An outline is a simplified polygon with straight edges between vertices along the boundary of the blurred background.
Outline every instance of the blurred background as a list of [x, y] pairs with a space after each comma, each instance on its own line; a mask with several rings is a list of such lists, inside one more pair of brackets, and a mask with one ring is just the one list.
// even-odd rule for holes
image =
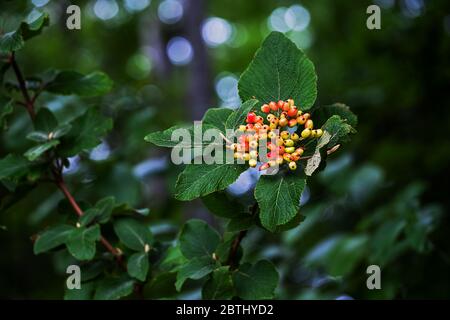
[[[73, 97], [41, 96], [37, 104], [48, 106], [61, 119], [73, 118], [94, 103], [100, 105], [104, 113], [114, 118], [114, 129], [101, 145], [88, 154], [73, 158], [65, 174], [78, 199], [90, 202], [110, 194], [137, 207], [149, 207], [151, 212], [147, 219], [159, 239], [173, 239], [184, 221], [193, 217], [204, 219], [220, 230], [224, 229], [225, 222], [210, 215], [200, 201], [181, 203], [172, 197], [176, 178], [182, 168], [170, 164], [169, 151], [144, 143], [145, 134], [177, 124], [200, 119], [208, 107], [239, 107], [237, 81], [265, 36], [272, 30], [283, 32], [305, 51], [315, 65], [318, 75], [318, 106], [339, 102], [347, 103], [359, 117], [358, 132], [353, 141], [333, 156], [325, 171], [312, 180], [302, 198], [302, 209], [306, 219], [300, 226], [285, 233], [272, 235], [260, 230], [252, 230], [243, 243], [249, 260], [266, 257], [275, 263], [282, 277], [277, 293], [283, 299], [355, 299], [450, 298], [450, 228], [449, 213], [450, 105], [450, 2], [445, 0], [307, 1], [267, 0], [92, 0], [86, 1], [24, 0], [0, 1], [0, 31], [11, 31], [33, 8], [48, 11], [52, 24], [42, 35], [30, 41], [17, 59], [28, 76], [52, 69], [74, 69], [84, 73], [103, 69], [116, 83], [111, 93], [100, 99], [79, 100]], [[67, 256], [59, 254], [34, 256], [30, 237], [55, 219], [62, 195], [49, 184], [24, 194], [14, 206], [0, 209], [0, 298], [62, 298]], [[30, 126], [25, 112], [19, 110], [9, 122], [9, 128], [1, 134], [0, 155], [25, 148], [29, 143], [23, 138]], [[235, 196], [248, 196], [255, 182], [256, 176], [249, 172], [228, 189]], [[67, 30], [65, 9], [72, 3], [82, 7], [81, 30]], [[366, 268], [373, 263], [381, 267], [381, 290], [368, 290]], [[366, 9], [372, 3], [381, 7], [381, 30], [368, 30]], [[178, 298], [200, 298], [200, 287], [193, 282]]]

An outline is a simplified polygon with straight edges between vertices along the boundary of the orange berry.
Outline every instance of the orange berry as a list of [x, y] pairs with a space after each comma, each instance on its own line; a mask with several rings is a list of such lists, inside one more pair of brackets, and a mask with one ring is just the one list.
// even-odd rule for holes
[[289, 117], [294, 117], [296, 116], [298, 112], [296, 108], [293, 108], [289, 109], [287, 113]]
[[287, 112], [289, 111], [291, 106], [290, 105], [288, 102], [285, 102], [282, 107], [282, 110], [286, 112]]
[[283, 100], [279, 100], [277, 104], [278, 108], [281, 109], [282, 109], [284, 105], [284, 101]]
[[275, 102], [271, 102], [270, 101], [269, 106], [272, 111], [274, 111], [278, 110], [278, 107], [276, 103]]
[[302, 116], [297, 117], [297, 123], [301, 125], [305, 124], [307, 120], [304, 115], [300, 115]]
[[288, 123], [289, 127], [293, 127], [297, 125], [297, 120], [295, 119], [290, 119]]
[[261, 106], [261, 111], [264, 113], [268, 113], [270, 112], [270, 108], [268, 104], [265, 104]]
[[313, 122], [310, 118], [309, 120], [307, 120], [305, 124], [305, 128], [313, 129]]
[[281, 117], [283, 118], [280, 118], [279, 123], [278, 123], [280, 127], [286, 127], [284, 126], [288, 125], [288, 121], [285, 117]]

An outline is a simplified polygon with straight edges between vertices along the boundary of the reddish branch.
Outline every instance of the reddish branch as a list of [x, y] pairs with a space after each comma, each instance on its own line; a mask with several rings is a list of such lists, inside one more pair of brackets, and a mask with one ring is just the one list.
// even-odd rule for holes
[[[21, 91], [24, 99], [25, 100], [23, 104], [26, 108], [33, 122], [36, 115], [34, 107], [34, 103], [36, 99], [37, 93], [32, 99], [27, 89], [25, 80], [21, 71], [16, 61], [14, 52], [9, 56], [9, 62], [13, 69], [17, 79]], [[58, 165], [52, 165], [51, 170], [54, 176], [55, 180], [53, 181], [62, 192], [73, 208], [76, 213], [80, 218], [84, 213], [77, 203], [75, 199], [68, 189], [64, 181], [62, 173], [62, 166]], [[121, 252], [110, 244], [108, 240], [101, 236], [100, 241], [107, 250], [116, 257], [117, 261], [123, 266]]]

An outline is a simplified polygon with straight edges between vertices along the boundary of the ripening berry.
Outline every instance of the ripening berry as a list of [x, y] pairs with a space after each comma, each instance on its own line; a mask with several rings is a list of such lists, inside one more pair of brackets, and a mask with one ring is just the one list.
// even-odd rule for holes
[[307, 120], [305, 117], [305, 115], [300, 115], [302, 116], [297, 117], [297, 123], [301, 125], [305, 124]]
[[259, 153], [255, 150], [251, 150], [249, 153], [250, 157], [253, 158], [257, 158], [258, 154]]
[[282, 109], [284, 105], [284, 101], [283, 100], [279, 100], [277, 104], [278, 108], [281, 109]]
[[298, 110], [297, 115], [297, 117], [302, 115], [303, 112], [300, 110]]
[[300, 156], [302, 156], [304, 152], [304, 149], [300, 147], [296, 149], [295, 152]]
[[323, 130], [321, 129], [317, 129], [316, 132], [316, 137], [318, 138], [322, 136], [323, 132]]
[[252, 158], [253, 159], [250, 159], [248, 163], [250, 167], [256, 167], [257, 163], [257, 160]]
[[296, 162], [293, 162], [293, 161], [289, 163], [289, 166], [290, 170], [296, 170], [297, 168]]
[[310, 118], [309, 120], [307, 120], [305, 124], [305, 128], [313, 129], [313, 122]]
[[242, 158], [242, 154], [238, 152], [235, 152], [234, 154], [234, 158], [237, 159], [241, 159]]
[[296, 152], [295, 152], [291, 154], [291, 160], [294, 161], [298, 161], [300, 157]]
[[249, 145], [250, 148], [255, 149], [258, 147], [258, 142], [253, 140], [253, 141], [250, 142]]
[[265, 163], [261, 165], [259, 169], [259, 171], [262, 171], [268, 169], [270, 167], [269, 163]]
[[238, 130], [244, 132], [246, 131], [246, 126], [244, 125], [240, 125]]
[[261, 116], [257, 116], [256, 118], [256, 122], [262, 124], [263, 124], [264, 120], [265, 119]]
[[252, 124], [247, 124], [246, 129], [247, 131], [251, 131], [254, 130], [254, 125]]
[[290, 139], [286, 139], [284, 142], [284, 144], [286, 147], [290, 147], [294, 146], [294, 141]]
[[257, 117], [255, 113], [253, 112], [249, 112], [247, 115], [246, 122], [249, 123], [255, 123], [257, 119]]
[[287, 101], [291, 107], [295, 105], [293, 104], [295, 104], [293, 99], [288, 99]]
[[270, 167], [275, 167], [277, 164], [276, 160], [270, 160], [268, 163]]
[[283, 118], [280, 118], [279, 123], [278, 123], [280, 127], [286, 127], [284, 126], [288, 125], [288, 121], [285, 117], [281, 117]]
[[305, 139], [309, 137], [311, 134], [311, 129], [307, 128], [305, 129], [301, 132], [301, 137]]
[[289, 117], [295, 117], [297, 115], [298, 111], [295, 107], [295, 110], [294, 108], [290, 108], [292, 109], [289, 109], [287, 113]]
[[294, 119], [290, 119], [288, 123], [289, 128], [290, 127], [293, 127], [297, 125], [297, 121], [294, 117]]
[[304, 116], [306, 120], [310, 119], [311, 116], [310, 113], [306, 113], [302, 116]]
[[286, 162], [290, 162], [291, 160], [291, 155], [289, 153], [285, 153], [283, 154], [283, 158]]
[[267, 135], [269, 139], [275, 138], [276, 137], [276, 133], [272, 131], [267, 134], [269, 135]]
[[229, 147], [231, 150], [235, 151], [237, 148], [237, 144], [236, 143], [232, 143]]
[[284, 144], [284, 140], [281, 138], [277, 137], [276, 141], [276, 145], [279, 146], [283, 146]]
[[290, 110], [291, 106], [288, 102], [285, 102], [283, 105], [282, 110], [286, 112], [288, 112]]
[[311, 130], [311, 136], [309, 137], [314, 138], [316, 137], [316, 130]]
[[287, 139], [291, 136], [290, 135], [288, 131], [282, 131], [280, 134], [280, 136], [281, 138], [286, 140]]
[[276, 149], [277, 146], [270, 142], [268, 142], [267, 145], [267, 149], [271, 151], [277, 150]]
[[272, 122], [269, 124], [269, 129], [273, 130], [277, 128], [278, 125], [276, 124], [278, 123]]
[[295, 141], [299, 140], [299, 138], [298, 134], [294, 132], [294, 133], [291, 134], [291, 138], [294, 142]]
[[268, 114], [266, 118], [270, 123], [275, 117], [275, 115], [273, 114]]
[[257, 122], [256, 124], [255, 122], [253, 129], [254, 127], [254, 130], [258, 131], [262, 128], [262, 124]]
[[264, 113], [268, 113], [270, 112], [270, 108], [268, 104], [265, 104], [261, 106], [261, 111]]
[[279, 155], [280, 154], [284, 154], [285, 152], [285, 147], [283, 146], [277, 146], [277, 149], [276, 149]]
[[281, 165], [283, 162], [284, 161], [282, 157], [277, 157], [276, 162], [278, 165]]
[[263, 124], [261, 129], [266, 131], [269, 130], [269, 126], [267, 124]]
[[295, 151], [295, 147], [286, 147], [285, 150], [285, 152], [290, 154], [294, 152]]
[[250, 156], [249, 153], [244, 153], [242, 157], [244, 160], [245, 161], [249, 161], [250, 160]]
[[271, 102], [270, 101], [269, 106], [272, 111], [277, 111], [278, 109], [278, 107], [276, 103], [275, 102]]

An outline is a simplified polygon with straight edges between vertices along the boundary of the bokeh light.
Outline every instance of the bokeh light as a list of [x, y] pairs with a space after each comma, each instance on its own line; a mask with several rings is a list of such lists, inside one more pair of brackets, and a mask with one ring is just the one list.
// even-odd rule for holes
[[303, 31], [309, 26], [310, 22], [310, 14], [308, 10], [304, 7], [300, 5], [293, 5], [288, 8], [284, 7], [280, 7], [274, 10], [271, 14], [268, 19], [268, 26], [270, 30], [278, 31], [285, 33], [291, 31]]
[[424, 4], [423, 0], [403, 0], [402, 3], [401, 7], [403, 15], [410, 18], [415, 18], [419, 16], [423, 13], [424, 9]]
[[240, 100], [238, 92], [238, 77], [232, 74], [228, 73], [221, 73], [217, 78], [215, 87], [217, 94], [222, 101], [224, 105], [232, 107], [238, 107], [240, 104]]
[[117, 15], [119, 11], [119, 7], [116, 1], [114, 0], [97, 0], [95, 3], [94, 8], [94, 12], [97, 17], [103, 20], [107, 20], [111, 19]]
[[125, 8], [130, 12], [135, 12], [144, 10], [144, 9], [150, 5], [151, 1], [149, 0], [125, 0], [124, 3]]
[[167, 24], [173, 24], [177, 22], [182, 18], [183, 14], [183, 7], [181, 3], [179, 1], [175, 0], [165, 0], [160, 3], [160, 4], [158, 8], [158, 16], [161, 21]]
[[216, 47], [229, 41], [231, 37], [233, 29], [230, 23], [224, 19], [216, 17], [212, 17], [207, 19], [204, 23], [202, 27], [202, 36], [206, 44], [211, 47]]
[[193, 49], [189, 41], [182, 37], [173, 37], [169, 42], [167, 46], [167, 55], [172, 63], [175, 65], [186, 65], [192, 60], [193, 56]]
[[46, 5], [49, 1], [50, 0], [32, 0], [33, 5], [35, 5], [37, 7], [41, 7]]
[[148, 56], [144, 55], [145, 54], [138, 53], [129, 58], [126, 67], [127, 74], [134, 78], [138, 80], [140, 80], [146, 78], [149, 74], [151, 70], [152, 65], [151, 61]]

